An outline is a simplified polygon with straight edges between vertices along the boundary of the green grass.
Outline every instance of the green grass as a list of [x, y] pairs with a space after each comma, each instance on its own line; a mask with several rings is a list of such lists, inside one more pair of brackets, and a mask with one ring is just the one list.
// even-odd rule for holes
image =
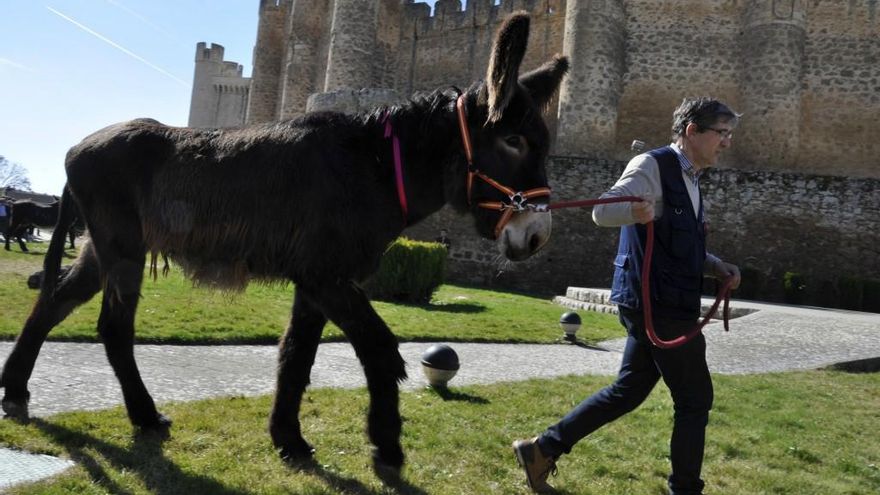
[[[14, 494], [110, 493], [269, 494], [395, 493], [381, 484], [369, 468], [370, 448], [363, 432], [367, 398], [364, 391], [326, 389], [307, 392], [302, 416], [305, 436], [317, 447], [316, 468], [299, 470], [285, 465], [274, 454], [266, 429], [270, 398], [226, 398], [162, 407], [175, 421], [169, 440], [134, 437], [123, 410], [62, 414], [25, 425], [0, 420], [0, 444], [73, 459], [78, 466], [52, 480], [10, 490]], [[877, 412], [880, 408], [880, 375], [818, 371], [751, 376], [716, 376], [716, 400], [709, 426], [704, 474], [708, 494], [876, 494], [880, 488], [880, 445], [877, 441]], [[509, 447], [512, 440], [533, 435], [558, 419], [586, 395], [609, 382], [609, 377], [569, 377], [557, 379], [451, 389], [444, 397], [429, 389], [401, 394], [401, 410], [405, 419], [403, 441], [408, 460], [400, 493], [457, 494], [528, 494]], [[558, 462], [559, 476], [550, 481], [566, 494], [664, 494], [672, 405], [665, 388], [661, 386], [635, 411], [586, 438]]]
[[[252, 284], [242, 293], [222, 292], [206, 288], [197, 288], [177, 270], [172, 269], [170, 276], [144, 280], [136, 321], [136, 336], [140, 343], [211, 344], [245, 343], [254, 344], [275, 344], [288, 325], [294, 289], [290, 284]], [[375, 308], [401, 341], [447, 341], [548, 343], [556, 341], [562, 334], [558, 321], [564, 309], [546, 299], [448, 285], [443, 285], [428, 305], [409, 305], [374, 302]], [[40, 269], [46, 244], [31, 244], [32, 254], [0, 250], [0, 298], [4, 309], [0, 317], [0, 340], [10, 340], [17, 337], [38, 293], [26, 287], [27, 276]], [[49, 340], [97, 342], [96, 324], [100, 307], [100, 296], [80, 307], [50, 333]], [[592, 343], [624, 335], [615, 316], [582, 312], [583, 325], [577, 337]], [[324, 340], [341, 340], [345, 337], [336, 326], [329, 323], [324, 332]]]
[[[508, 446], [512, 440], [534, 435], [558, 419], [585, 396], [610, 382], [611, 377], [571, 377], [459, 388], [442, 395], [427, 389], [400, 395], [404, 426], [403, 444], [408, 456], [404, 484], [395, 491], [382, 485], [370, 469], [370, 448], [363, 432], [367, 398], [365, 390], [309, 390], [301, 414], [305, 435], [318, 449], [315, 467], [299, 469], [284, 465], [274, 453], [266, 429], [270, 398], [225, 398], [189, 403], [163, 404], [161, 409], [175, 420], [170, 439], [136, 436], [122, 409], [62, 414], [25, 424], [0, 420], [0, 446], [65, 457], [78, 462], [76, 467], [53, 479], [8, 490], [15, 494], [122, 493], [195, 494], [375, 494], [388, 493], [441, 494], [529, 493]], [[708, 494], [874, 494], [880, 491], [880, 444], [877, 440], [880, 375], [816, 371], [764, 375], [715, 377], [716, 400], [709, 427], [704, 472]], [[232, 295], [194, 288], [177, 272], [168, 277], [145, 282], [138, 318], [139, 341], [162, 343], [276, 342], [287, 322], [293, 287], [253, 285], [243, 294]], [[559, 461], [559, 476], [550, 481], [566, 494], [665, 494], [672, 405], [665, 388], [660, 386], [639, 409], [589, 436]], [[540, 298], [444, 285], [429, 305], [415, 306], [376, 303], [377, 310], [403, 340], [554, 342], [561, 333], [556, 322], [563, 309]], [[40, 267], [39, 244], [34, 255], [0, 251], [0, 339], [14, 339], [37, 294], [25, 288], [26, 277]], [[82, 307], [50, 335], [53, 339], [95, 341], [96, 300]], [[592, 342], [621, 335], [615, 317], [586, 313], [580, 337]], [[329, 325], [324, 339], [341, 339], [339, 330]]]

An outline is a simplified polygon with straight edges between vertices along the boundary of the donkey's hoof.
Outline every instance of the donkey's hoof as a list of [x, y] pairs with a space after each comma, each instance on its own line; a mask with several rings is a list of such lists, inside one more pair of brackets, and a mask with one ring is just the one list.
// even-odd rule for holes
[[387, 459], [382, 456], [378, 449], [374, 449], [372, 456], [374, 473], [384, 484], [393, 486], [399, 484], [401, 480], [401, 474], [403, 462], [403, 455], [401, 451], [398, 456], [396, 456], [392, 459]]
[[2, 408], [4, 412], [4, 417], [10, 419], [25, 422], [29, 420], [29, 415], [28, 400], [14, 400], [4, 399], [2, 402]]
[[143, 432], [167, 432], [170, 428], [172, 424], [172, 420], [167, 416], [157, 412], [156, 415], [148, 418], [139, 418], [132, 421], [134, 426], [139, 430]]
[[304, 440], [301, 439], [289, 444], [280, 446], [278, 450], [281, 459], [288, 463], [299, 463], [312, 460], [315, 452], [315, 448]]

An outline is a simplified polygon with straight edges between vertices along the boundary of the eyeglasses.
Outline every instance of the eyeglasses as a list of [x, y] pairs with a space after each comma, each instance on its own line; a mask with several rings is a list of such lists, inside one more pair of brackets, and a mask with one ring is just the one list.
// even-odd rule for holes
[[733, 135], [733, 130], [731, 129], [718, 129], [710, 127], [708, 127], [703, 130], [710, 130], [715, 132], [719, 134], [722, 140], [725, 139], [732, 139]]

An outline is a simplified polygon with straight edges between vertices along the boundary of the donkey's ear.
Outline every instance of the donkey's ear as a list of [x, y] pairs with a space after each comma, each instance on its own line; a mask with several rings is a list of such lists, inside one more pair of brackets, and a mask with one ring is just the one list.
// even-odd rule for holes
[[513, 14], [507, 18], [497, 32], [494, 42], [486, 78], [486, 85], [488, 100], [488, 122], [497, 122], [514, 93], [516, 88], [520, 65], [524, 56], [527, 46], [530, 20], [526, 12], [521, 11]]
[[536, 105], [543, 109], [548, 104], [559, 87], [563, 77], [568, 72], [569, 64], [567, 57], [560, 55], [556, 55], [552, 60], [547, 62], [540, 67], [524, 75], [519, 79], [519, 83], [528, 91]]

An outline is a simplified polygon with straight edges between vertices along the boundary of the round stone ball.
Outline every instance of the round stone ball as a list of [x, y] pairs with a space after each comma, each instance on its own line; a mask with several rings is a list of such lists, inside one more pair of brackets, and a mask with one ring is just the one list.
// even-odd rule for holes
[[560, 324], [575, 324], [580, 325], [582, 322], [580, 317], [578, 313], [574, 312], [567, 312], [563, 313], [559, 320]]
[[423, 353], [421, 362], [423, 371], [430, 384], [436, 387], [445, 387], [448, 381], [454, 377], [460, 366], [458, 355], [450, 346], [443, 344], [438, 344], [430, 347]]
[[559, 321], [560, 325], [562, 328], [567, 339], [573, 339], [581, 325], [581, 317], [575, 312], [566, 312], [561, 317]]

